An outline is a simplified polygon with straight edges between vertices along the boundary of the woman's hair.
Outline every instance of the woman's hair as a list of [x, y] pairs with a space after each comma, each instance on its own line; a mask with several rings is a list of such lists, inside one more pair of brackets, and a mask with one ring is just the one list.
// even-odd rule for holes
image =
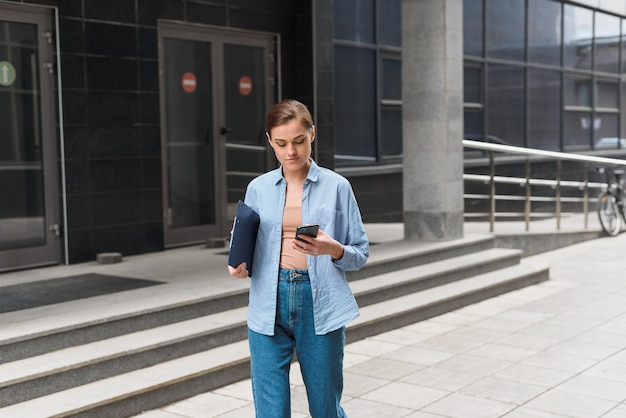
[[285, 99], [275, 105], [268, 111], [265, 122], [265, 129], [267, 134], [271, 139], [271, 131], [274, 127], [284, 125], [295, 119], [299, 120], [306, 129], [310, 131], [314, 124], [313, 123], [312, 117], [307, 107], [298, 101], [293, 99]]

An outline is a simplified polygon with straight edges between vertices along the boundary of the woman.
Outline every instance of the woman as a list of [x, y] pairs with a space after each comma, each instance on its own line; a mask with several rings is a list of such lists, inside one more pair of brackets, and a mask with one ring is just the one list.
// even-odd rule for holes
[[[307, 107], [296, 100], [285, 100], [273, 106], [267, 114], [265, 126], [268, 140], [281, 166], [250, 181], [244, 201], [261, 216], [253, 261], [254, 271], [251, 277], [248, 320], [252, 386], [257, 417], [277, 418], [290, 416], [290, 397], [289, 370], [295, 348], [306, 388], [312, 418], [346, 417], [340, 405], [343, 386], [343, 359], [346, 324], [358, 316], [358, 308], [345, 276], [345, 271], [359, 269], [365, 264], [369, 255], [369, 245], [355, 197], [348, 181], [330, 170], [319, 167], [310, 157], [316, 130]], [[303, 224], [320, 224], [316, 237], [301, 236], [303, 241], [294, 239], [296, 228]], [[243, 263], [235, 268], [228, 266], [231, 275], [243, 279], [248, 278], [247, 266]]]

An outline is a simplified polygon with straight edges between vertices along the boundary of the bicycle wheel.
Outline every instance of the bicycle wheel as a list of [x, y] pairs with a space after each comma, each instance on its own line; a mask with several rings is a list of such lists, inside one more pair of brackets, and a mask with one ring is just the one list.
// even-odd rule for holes
[[621, 217], [619, 213], [615, 196], [605, 191], [598, 199], [598, 214], [600, 223], [605, 233], [610, 236], [614, 236], [618, 235], [621, 229]]

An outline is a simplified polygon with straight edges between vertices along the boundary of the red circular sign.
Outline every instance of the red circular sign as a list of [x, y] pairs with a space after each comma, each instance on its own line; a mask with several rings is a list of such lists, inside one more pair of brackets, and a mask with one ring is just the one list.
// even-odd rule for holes
[[181, 82], [183, 90], [188, 93], [191, 93], [195, 91], [197, 86], [197, 82], [196, 78], [194, 74], [190, 72], [187, 72], [183, 74]]
[[252, 80], [247, 76], [242, 76], [239, 81], [239, 90], [241, 94], [245, 96], [249, 95], [252, 91]]

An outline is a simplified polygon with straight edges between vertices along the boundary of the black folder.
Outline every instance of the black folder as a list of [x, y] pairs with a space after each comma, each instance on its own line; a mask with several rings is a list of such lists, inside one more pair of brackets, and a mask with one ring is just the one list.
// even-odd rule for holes
[[237, 207], [236, 215], [233, 222], [233, 228], [231, 232], [231, 237], [229, 249], [228, 265], [235, 267], [239, 266], [242, 262], [246, 262], [247, 269], [250, 275], [252, 274], [252, 266], [253, 257], [258, 230], [260, 222], [260, 217], [256, 212], [240, 200]]

